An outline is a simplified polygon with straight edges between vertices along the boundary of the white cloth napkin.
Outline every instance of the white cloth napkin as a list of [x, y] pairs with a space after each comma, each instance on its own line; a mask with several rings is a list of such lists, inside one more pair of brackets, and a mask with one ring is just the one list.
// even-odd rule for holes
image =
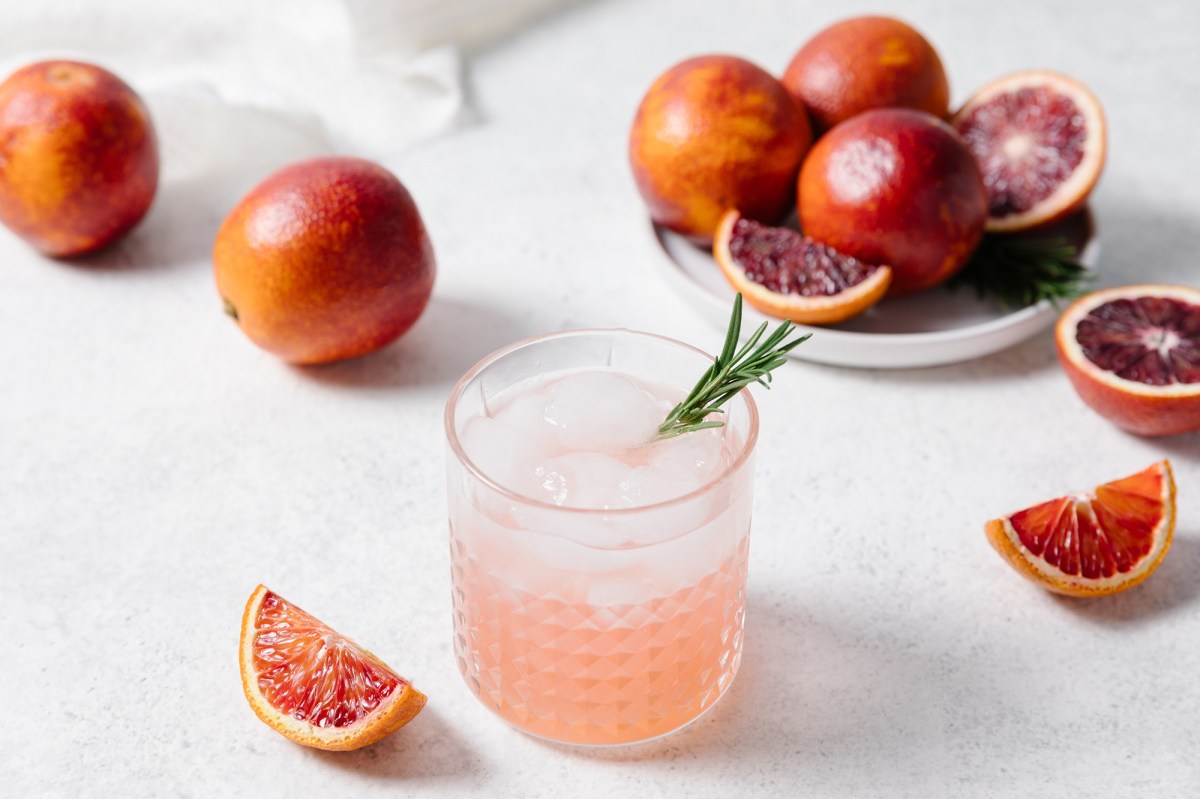
[[[0, 40], [0, 69], [6, 75], [23, 64], [45, 57], [74, 57], [106, 65], [150, 99], [152, 112], [184, 113], [174, 98], [208, 97], [208, 101], [251, 108], [261, 123], [263, 110], [293, 120], [302, 137], [316, 141], [323, 137], [330, 148], [378, 158], [467, 120], [460, 52], [508, 32], [561, 0], [205, 0], [191, 4], [158, 0], [60, 0], [52, 2], [4, 2], [4, 33]], [[197, 119], [196, 124], [213, 132], [211, 124]], [[194, 131], [177, 134], [195, 139]], [[165, 120], [173, 137], [176, 127]]]

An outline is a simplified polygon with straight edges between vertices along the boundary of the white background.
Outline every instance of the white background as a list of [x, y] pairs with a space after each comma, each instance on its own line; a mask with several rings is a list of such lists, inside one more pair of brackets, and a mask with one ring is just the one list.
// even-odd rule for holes
[[[690, 54], [731, 51], [780, 73], [796, 47], [827, 22], [880, 3], [599, 0], [572, 5], [466, 57], [467, 112], [442, 136], [388, 149], [368, 97], [280, 114], [303, 84], [253, 109], [229, 81], [258, 85], [252, 62], [216, 91], [167, 81], [146, 64], [172, 52], [147, 32], [147, 56], [118, 52], [146, 93], [163, 139], [164, 181], [150, 216], [122, 245], [81, 263], [49, 262], [0, 230], [0, 770], [7, 794], [47, 796], [508, 796], [1183, 797], [1200, 793], [1200, 434], [1152, 441], [1123, 434], [1080, 404], [1059, 369], [1049, 334], [979, 362], [919, 371], [860, 371], [793, 363], [782, 369], [763, 406], [745, 657], [740, 675], [722, 704], [690, 730], [644, 749], [595, 753], [558, 749], [518, 734], [487, 713], [462, 683], [452, 659], [441, 410], [453, 381], [479, 357], [517, 337], [575, 326], [624, 326], [667, 334], [712, 350], [721, 338], [657, 277], [654, 246], [625, 161], [625, 137], [637, 102], [657, 73]], [[1039, 2], [908, 3], [887, 8], [917, 24], [942, 52], [956, 105], [989, 78], [1024, 67], [1057, 67], [1086, 81], [1107, 106], [1111, 159], [1093, 203], [1103, 237], [1102, 282], [1200, 282], [1200, 150], [1196, 146], [1200, 16], [1194, 3]], [[330, 146], [379, 158], [414, 192], [434, 239], [440, 269], [432, 306], [405, 339], [375, 356], [327, 368], [293, 369], [252, 346], [222, 314], [208, 264], [215, 229], [236, 198], [278, 165]], [[295, 747], [257, 721], [242, 698], [235, 654], [242, 604], [260, 581], [367, 645], [431, 697], [411, 726], [373, 748], [348, 755]], [[1000, 513], [1136, 471], [1166, 455], [1176, 464], [1180, 508], [1176, 542], [1157, 575], [1126, 595], [1090, 602], [1060, 600], [1019, 580], [986, 545], [981, 525]], [[2, 56], [11, 67], [29, 60], [24, 38], [5, 34]], [[238, 37], [239, 18], [208, 20]], [[87, 37], [70, 42], [71, 52], [90, 52]], [[53, 51], [53, 30], [35, 43]]]

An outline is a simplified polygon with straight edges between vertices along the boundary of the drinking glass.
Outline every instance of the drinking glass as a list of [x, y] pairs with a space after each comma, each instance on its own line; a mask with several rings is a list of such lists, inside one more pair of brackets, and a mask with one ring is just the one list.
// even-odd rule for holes
[[450, 396], [445, 413], [455, 655], [466, 684], [485, 706], [521, 731], [556, 742], [585, 745], [620, 745], [649, 740], [686, 726], [715, 704], [729, 687], [739, 667], [743, 641], [744, 606], [758, 415], [753, 399], [744, 389], [727, 403], [723, 420], [729, 466], [688, 494], [649, 506], [606, 510], [559, 507], [507, 490], [474, 464], [459, 440], [466, 424], [507, 388], [557, 372], [593, 368], [620, 371], [645, 381], [678, 387], [682, 397], [711, 363], [711, 357], [687, 345], [661, 336], [625, 330], [583, 330], [550, 334], [512, 344], [484, 358], [463, 376]]

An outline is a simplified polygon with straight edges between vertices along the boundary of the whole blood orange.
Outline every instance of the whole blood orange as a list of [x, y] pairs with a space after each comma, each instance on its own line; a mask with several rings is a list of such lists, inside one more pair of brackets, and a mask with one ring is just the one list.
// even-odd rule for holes
[[431, 295], [435, 272], [434, 254], [423, 221], [410, 194], [395, 176], [376, 163], [349, 157], [321, 157], [282, 168], [249, 192], [229, 214], [217, 234], [213, 255], [216, 284], [227, 312], [254, 343], [297, 365], [321, 363], [354, 357], [380, 349], [408, 330], [421, 315]]
[[375, 656], [260, 584], [250, 596], [243, 615], [240, 643], [240, 669], [244, 694], [258, 718], [284, 736], [302, 745], [329, 750], [352, 750], [374, 743], [408, 723], [423, 707], [427, 698]]
[[863, 263], [788, 228], [766, 226], [742, 217], [738, 211], [730, 210], [723, 218], [714, 240], [713, 255], [727, 280], [758, 310], [775, 317], [805, 324], [835, 324], [862, 313], [884, 297], [891, 279], [890, 267]]
[[1092, 493], [1060, 497], [986, 523], [986, 537], [999, 554], [1021, 574], [1047, 590], [1074, 596], [1101, 596], [1123, 591], [1143, 581], [1157, 568], [1171, 545], [1175, 520], [1175, 485], [1169, 461], [1163, 460], [1134, 475], [1099, 486]]
[[699, 243], [709, 244], [723, 212], [736, 207], [748, 218], [775, 223], [790, 209], [794, 195], [796, 174], [813, 138], [806, 115], [778, 80], [754, 64], [734, 56], [712, 55], [689, 59], [669, 69], [655, 81], [640, 103], [630, 132], [628, 154], [636, 185], [654, 221]]
[[890, 265], [893, 273], [891, 293], [908, 293], [940, 284], [955, 274], [969, 259], [983, 235], [987, 212], [986, 195], [978, 166], [958, 135], [944, 122], [927, 113], [904, 109], [885, 109], [865, 112], [835, 127], [816, 143], [801, 169], [798, 186], [800, 228], [807, 235], [865, 263]]
[[900, 107], [921, 110], [943, 119], [948, 115], [949, 87], [944, 68], [936, 51], [920, 33], [900, 20], [879, 16], [862, 16], [841, 21], [819, 32], [798, 50], [784, 73], [782, 81], [791, 93], [808, 108], [818, 132], [823, 132], [864, 111], [888, 107]]
[[51, 256], [74, 256], [105, 247], [134, 227], [145, 216], [157, 190], [159, 163], [156, 137], [147, 109], [137, 94], [117, 76], [96, 65], [73, 61], [46, 61], [23, 67], [0, 84], [0, 221], [36, 248]]
[[955, 115], [952, 123], [980, 164], [988, 196], [989, 207], [988, 230], [1015, 231], [1053, 222], [1082, 207], [1100, 176], [1105, 161], [1107, 136], [1104, 117], [1099, 101], [1084, 85], [1067, 76], [1041, 69], [1004, 76], [979, 90]]
[[1150, 436], [1173, 435], [1200, 430], [1200, 290], [1184, 286], [1136, 285], [1099, 290], [1079, 298], [1062, 315], [1056, 324], [1056, 343], [1060, 361], [1077, 394], [1096, 412], [1130, 432]]

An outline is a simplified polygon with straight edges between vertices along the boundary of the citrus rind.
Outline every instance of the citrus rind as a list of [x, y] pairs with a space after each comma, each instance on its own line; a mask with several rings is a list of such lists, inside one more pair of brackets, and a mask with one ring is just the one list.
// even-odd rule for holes
[[[254, 640], [257, 633], [257, 621], [263, 602], [271, 592], [260, 584], [247, 602], [242, 620], [239, 663], [243, 688], [247, 701], [259, 719], [283, 736], [304, 746], [333, 751], [347, 751], [361, 748], [375, 743], [404, 726], [416, 716], [426, 703], [426, 697], [400, 677], [401, 687], [383, 700], [377, 707], [361, 720], [344, 727], [322, 727], [292, 716], [273, 707], [258, 688], [258, 677], [254, 664]], [[358, 654], [389, 673], [395, 673], [374, 655], [343, 636], [339, 637], [355, 647]]]
[[1113, 300], [1138, 297], [1165, 297], [1200, 307], [1200, 290], [1183, 286], [1142, 284], [1100, 290], [1089, 294], [1077, 300], [1064, 311], [1056, 325], [1056, 338], [1063, 354], [1070, 362], [1079, 368], [1091, 371], [1096, 380], [1124, 393], [1149, 397], [1200, 397], [1200, 383], [1174, 383], [1156, 386], [1125, 379], [1092, 363], [1085, 355], [1075, 335], [1079, 323], [1093, 310]]
[[[1060, 594], [1077, 597], [1096, 597], [1114, 594], [1136, 586], [1147, 578], [1158, 568], [1171, 545], [1175, 526], [1175, 506], [1176, 486], [1169, 461], [1163, 460], [1149, 469], [1160, 468], [1162, 475], [1162, 517], [1156, 526], [1150, 551], [1138, 561], [1132, 569], [1101, 578], [1087, 578], [1065, 572], [1028, 549], [1022, 541], [1010, 520], [1011, 516], [991, 520], [985, 526], [985, 533], [990, 544], [1018, 573], [1044, 589]], [[1087, 495], [1078, 495], [1068, 498], [1087, 508], [1093, 497]]]
[[1026, 211], [998, 216], [988, 215], [986, 230], [990, 232], [1014, 232], [1040, 226], [1062, 218], [1083, 206], [1099, 178], [1105, 164], [1107, 144], [1106, 122], [1100, 102], [1088, 88], [1074, 78], [1049, 70], [1029, 70], [1008, 75], [992, 81], [978, 91], [955, 113], [952, 124], [958, 130], [960, 121], [976, 108], [1003, 94], [1016, 92], [1024, 88], [1047, 88], [1070, 99], [1083, 116], [1089, 136], [1080, 161], [1071, 174], [1048, 195]]
[[836, 324], [863, 313], [884, 297], [891, 283], [892, 271], [888, 266], [880, 266], [859, 283], [833, 295], [806, 296], [776, 292], [755, 282], [748, 277], [730, 251], [729, 244], [735, 224], [743, 217], [735, 208], [724, 213], [714, 237], [713, 256], [727, 281], [742, 294], [748, 303], [765, 314], [803, 324], [821, 325]]
[[1084, 352], [1077, 338], [1077, 327], [1096, 308], [1115, 300], [1162, 297], [1200, 308], [1200, 290], [1186, 286], [1141, 284], [1099, 290], [1078, 299], [1063, 312], [1055, 326], [1055, 337], [1059, 358], [1070, 381], [1082, 400], [1095, 411], [1115, 424], [1135, 434], [1153, 436], [1176, 435], [1200, 429], [1200, 383], [1173, 383], [1153, 385], [1123, 378], [1092, 362]]

